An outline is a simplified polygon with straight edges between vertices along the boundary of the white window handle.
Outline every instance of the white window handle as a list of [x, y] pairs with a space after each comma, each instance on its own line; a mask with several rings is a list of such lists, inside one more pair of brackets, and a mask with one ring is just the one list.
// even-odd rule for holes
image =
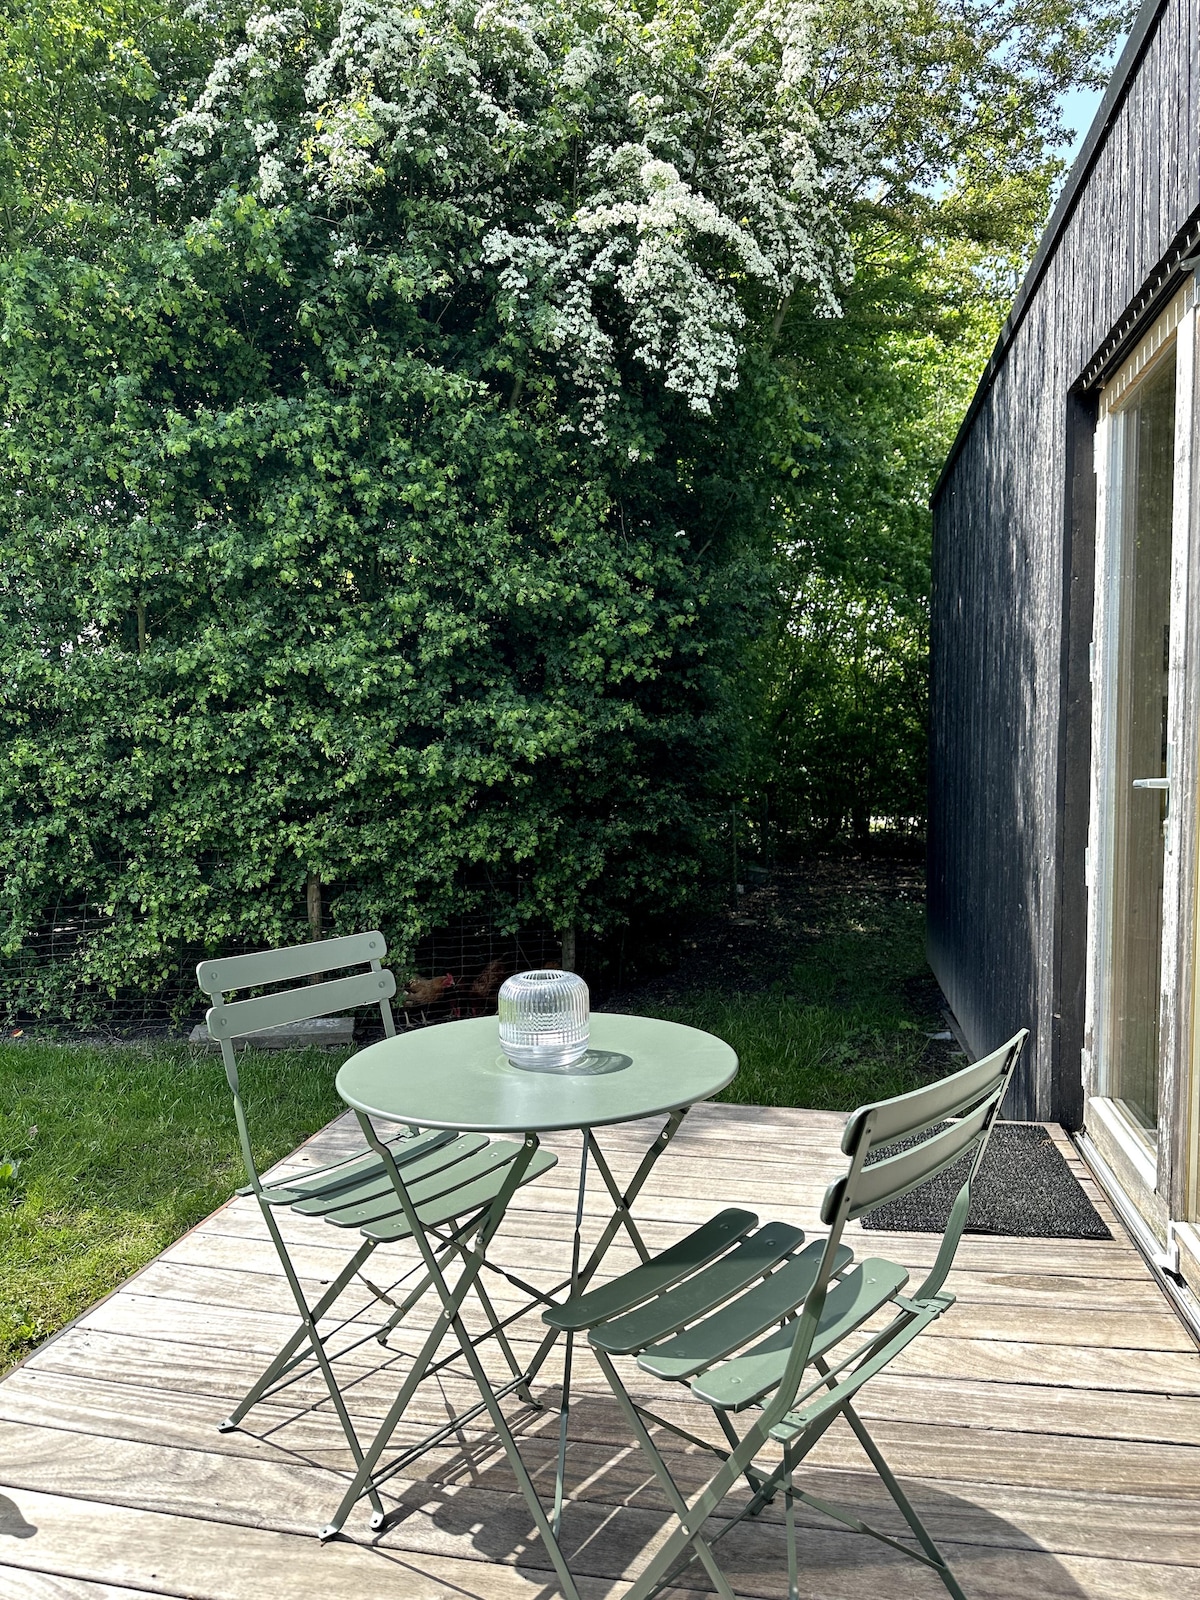
[[1170, 787], [1170, 779], [1166, 777], [1135, 779], [1132, 784], [1134, 789], [1167, 791]]

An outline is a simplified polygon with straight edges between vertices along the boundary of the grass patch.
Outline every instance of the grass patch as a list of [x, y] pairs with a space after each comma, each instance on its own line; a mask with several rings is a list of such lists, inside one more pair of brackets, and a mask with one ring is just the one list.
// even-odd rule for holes
[[799, 949], [788, 980], [757, 993], [730, 993], [716, 986], [702, 987], [670, 1004], [656, 1006], [651, 999], [641, 1010], [710, 1031], [729, 1041], [742, 1064], [736, 1081], [718, 1098], [735, 1103], [848, 1111], [865, 1102], [909, 1091], [961, 1062], [930, 1062], [928, 1033], [941, 1027], [929, 1000], [912, 1001], [912, 990], [934, 992], [924, 953], [924, 914], [920, 905], [875, 895], [853, 894], [835, 898], [821, 907], [820, 926], [811, 928]]
[[[154, 1048], [0, 1044], [0, 1372], [81, 1312], [223, 1202], [244, 1178], [228, 1090], [219, 1057], [175, 1046]], [[239, 1061], [257, 1160], [263, 1168], [278, 1160], [342, 1109], [333, 1081], [344, 1054], [307, 1051], [243, 1055]]]

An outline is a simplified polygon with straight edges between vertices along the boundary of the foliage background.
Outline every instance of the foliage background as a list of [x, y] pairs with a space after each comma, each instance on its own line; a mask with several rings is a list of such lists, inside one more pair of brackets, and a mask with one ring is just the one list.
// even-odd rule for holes
[[[193, 947], [283, 942], [303, 932], [305, 883], [320, 879], [332, 927], [381, 923], [399, 947], [485, 892], [497, 918], [603, 930], [681, 902], [706, 876], [731, 809], [756, 820], [756, 846], [868, 830], [871, 818], [922, 815], [929, 485], [1057, 180], [1058, 94], [1095, 74], [1125, 16], [1110, 3], [687, 6], [420, 7], [404, 15], [360, 3], [268, 14], [42, 0], [0, 11], [0, 218], [0, 640], [0, 875], [9, 1002], [60, 1015], [114, 989], [160, 985]], [[99, 909], [102, 931], [51, 968], [21, 957], [56, 908], [81, 901]]]

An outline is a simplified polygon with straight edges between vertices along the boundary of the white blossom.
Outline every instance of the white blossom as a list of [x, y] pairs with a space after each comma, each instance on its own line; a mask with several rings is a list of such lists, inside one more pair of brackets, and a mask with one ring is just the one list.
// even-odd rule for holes
[[[420, 293], [491, 284], [495, 312], [532, 353], [580, 394], [584, 427], [599, 432], [631, 360], [704, 415], [737, 382], [749, 332], [748, 303], [783, 305], [801, 287], [831, 313], [850, 269], [838, 208], [857, 181], [866, 152], [860, 131], [823, 119], [814, 89], [822, 44], [817, 0], [746, 0], [720, 30], [697, 0], [663, 0], [650, 12], [618, 0], [420, 0], [402, 7], [379, 0], [342, 0], [332, 37], [321, 38], [296, 8], [256, 11], [229, 40], [196, 101], [176, 118], [160, 168], [163, 182], [178, 181], [179, 162], [201, 157], [237, 123], [256, 150], [258, 199], [272, 205], [297, 192], [365, 217], [387, 183], [437, 203], [453, 237], [405, 247], [403, 265], [387, 266], [393, 244], [380, 237], [370, 251], [380, 275]], [[292, 126], [280, 128], [275, 105], [293, 102], [297, 86], [307, 107]], [[333, 256], [333, 269], [362, 264], [357, 245], [342, 243]], [[861, 0], [864, 30], [878, 11], [909, 0]]]

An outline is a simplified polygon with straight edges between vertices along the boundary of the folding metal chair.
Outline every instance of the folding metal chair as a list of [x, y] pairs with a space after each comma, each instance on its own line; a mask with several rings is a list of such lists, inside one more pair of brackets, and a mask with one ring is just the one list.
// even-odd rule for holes
[[[227, 1418], [220, 1431], [234, 1430], [257, 1402], [291, 1380], [296, 1368], [311, 1357], [321, 1373], [358, 1468], [364, 1455], [332, 1369], [328, 1340], [341, 1324], [323, 1335], [318, 1329], [356, 1274], [375, 1297], [394, 1309], [386, 1323], [335, 1354], [341, 1355], [373, 1335], [381, 1342], [423, 1296], [431, 1281], [428, 1272], [400, 1305], [361, 1275], [363, 1266], [380, 1244], [410, 1236], [392, 1183], [392, 1167], [403, 1169], [409, 1192], [423, 1201], [422, 1220], [432, 1223], [468, 1216], [446, 1240], [448, 1250], [461, 1250], [503, 1184], [523, 1144], [456, 1132], [406, 1127], [394, 1138], [363, 1146], [334, 1164], [264, 1185], [255, 1164], [233, 1040], [277, 1026], [377, 1003], [387, 1037], [396, 1033], [389, 1001], [397, 989], [393, 975], [380, 967], [387, 947], [378, 930], [300, 946], [203, 962], [196, 968], [199, 986], [214, 1002], [206, 1017], [210, 1036], [219, 1042], [233, 1101], [240, 1144], [249, 1182], [238, 1193], [255, 1195], [301, 1319], [298, 1327]], [[309, 1303], [274, 1213], [282, 1206], [345, 1228], [372, 1221], [350, 1259], [313, 1305]], [[365, 965], [366, 971], [227, 1002], [225, 995]], [[484, 1288], [475, 1286], [490, 1328], [510, 1358], [511, 1352]], [[543, 1154], [520, 1175], [525, 1183], [554, 1164], [555, 1157]], [[369, 1490], [374, 1527], [382, 1523], [383, 1505], [373, 1483]]]
[[[820, 1214], [830, 1233], [803, 1246], [802, 1230], [776, 1221], [759, 1228], [754, 1212], [729, 1209], [665, 1252], [621, 1277], [543, 1315], [548, 1325], [584, 1330], [623, 1412], [680, 1522], [630, 1590], [627, 1600], [646, 1600], [698, 1557], [723, 1600], [735, 1600], [712, 1545], [783, 1490], [791, 1600], [799, 1595], [794, 1504], [797, 1500], [933, 1568], [955, 1600], [964, 1594], [851, 1403], [858, 1390], [948, 1309], [955, 1297], [942, 1289], [966, 1221], [973, 1181], [1027, 1033], [1023, 1031], [984, 1060], [915, 1092], [860, 1108], [847, 1121], [842, 1143], [850, 1168], [827, 1189]], [[845, 1225], [969, 1157], [968, 1173], [954, 1201], [935, 1263], [920, 1287], [906, 1295], [907, 1270], [880, 1257], [856, 1264], [842, 1237]], [[918, 1549], [893, 1538], [793, 1483], [796, 1469], [839, 1415], [845, 1418], [913, 1533]], [[636, 1355], [642, 1370], [658, 1379], [690, 1384], [692, 1396], [710, 1406], [730, 1448], [718, 1448], [656, 1415], [630, 1397], [612, 1358]], [[652, 1422], [712, 1451], [722, 1462], [707, 1486], [688, 1505], [647, 1429]], [[749, 1501], [709, 1537], [704, 1526], [742, 1477], [750, 1487]], [[741, 1436], [731, 1418], [752, 1409], [757, 1415]], [[765, 1467], [757, 1460], [768, 1447], [779, 1447], [781, 1459]], [[719, 1253], [712, 1248], [718, 1223], [725, 1227]], [[879, 1312], [887, 1315], [886, 1325], [863, 1329]], [[868, 1165], [870, 1155], [901, 1141]]]

